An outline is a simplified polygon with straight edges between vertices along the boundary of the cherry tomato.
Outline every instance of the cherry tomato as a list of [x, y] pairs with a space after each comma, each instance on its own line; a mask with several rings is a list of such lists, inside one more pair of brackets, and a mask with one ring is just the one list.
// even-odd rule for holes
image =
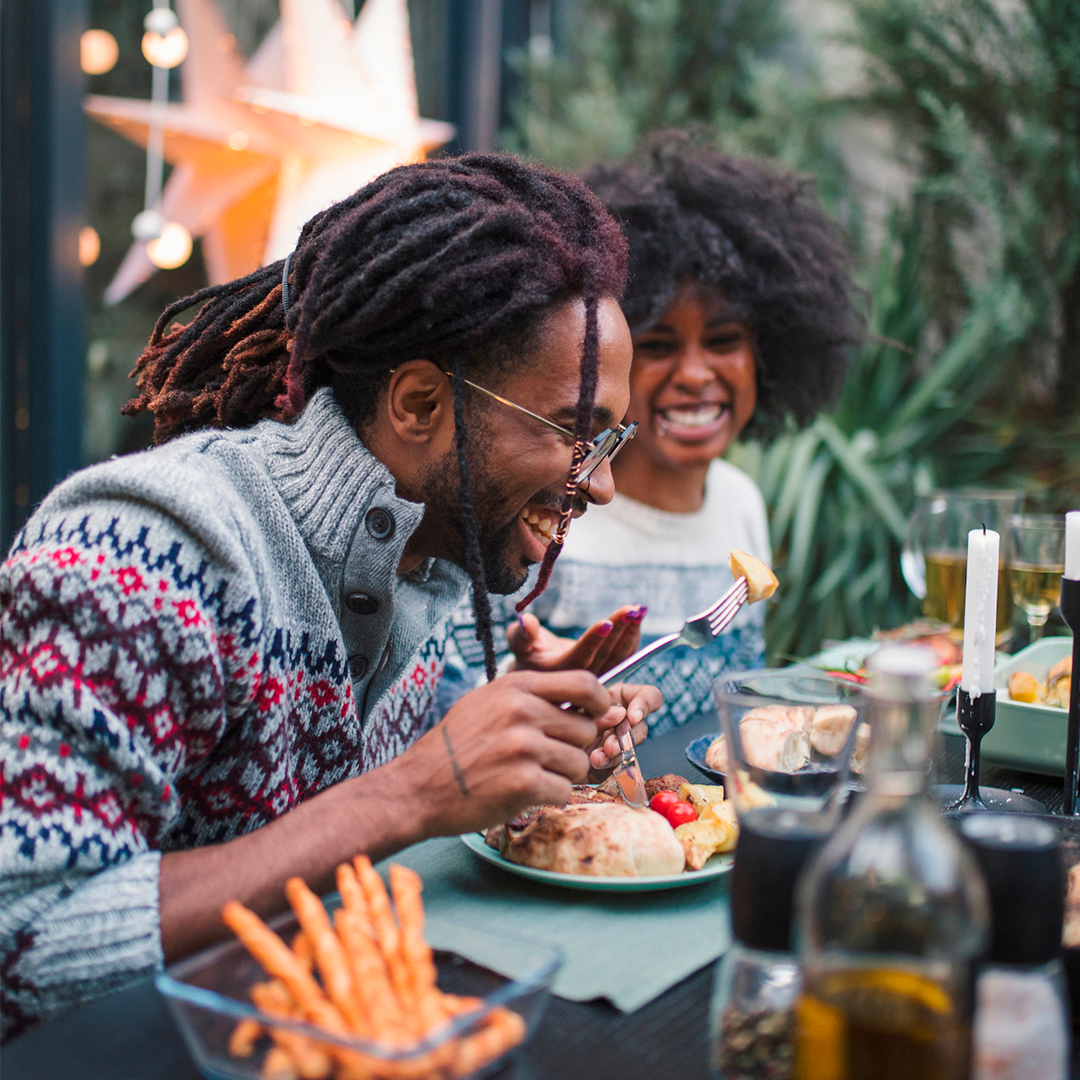
[[697, 813], [693, 806], [688, 802], [678, 800], [666, 809], [666, 815], [667, 819], [673, 828], [697, 820]]
[[669, 790], [663, 790], [654, 795], [649, 805], [650, 809], [666, 817], [669, 808], [680, 801], [677, 793]]

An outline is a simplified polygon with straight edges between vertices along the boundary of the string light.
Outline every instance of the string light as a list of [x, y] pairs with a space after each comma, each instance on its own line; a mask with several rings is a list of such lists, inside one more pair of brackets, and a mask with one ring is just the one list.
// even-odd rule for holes
[[119, 57], [119, 48], [115, 37], [107, 31], [99, 29], [89, 29], [82, 34], [80, 40], [80, 67], [88, 75], [97, 75], [106, 73], [114, 67]]
[[78, 244], [78, 259], [81, 266], [86, 267], [93, 265], [98, 259], [100, 252], [100, 239], [96, 230], [90, 226], [85, 226], [79, 231]]
[[166, 222], [159, 237], [147, 243], [146, 252], [152, 263], [160, 269], [172, 269], [183, 265], [191, 255], [192, 247], [192, 238], [188, 229], [179, 222]]
[[176, 15], [167, 6], [156, 6], [146, 17], [144, 21], [145, 32], [142, 39], [142, 51], [147, 61], [157, 68], [171, 69], [180, 64], [187, 55], [189, 45], [186, 33], [179, 25]]
[[147, 169], [144, 208], [132, 221], [132, 233], [136, 240], [145, 243], [147, 256], [158, 269], [172, 269], [183, 265], [192, 253], [192, 236], [183, 224], [165, 219], [161, 211], [163, 170], [164, 116], [168, 95], [169, 70], [177, 66], [187, 56], [188, 38], [166, 0], [155, 0], [155, 6], [144, 19], [143, 54], [153, 67], [151, 124], [147, 144]]

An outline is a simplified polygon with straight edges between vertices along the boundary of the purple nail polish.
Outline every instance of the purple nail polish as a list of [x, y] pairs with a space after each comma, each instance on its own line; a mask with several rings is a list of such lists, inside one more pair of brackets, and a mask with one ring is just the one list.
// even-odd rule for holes
[[614, 624], [610, 621], [606, 620], [599, 624], [596, 629], [596, 634], [601, 637], [605, 637], [609, 635], [614, 628]]
[[623, 621], [628, 624], [637, 624], [643, 621], [648, 609], [646, 606], [640, 605], [623, 615]]

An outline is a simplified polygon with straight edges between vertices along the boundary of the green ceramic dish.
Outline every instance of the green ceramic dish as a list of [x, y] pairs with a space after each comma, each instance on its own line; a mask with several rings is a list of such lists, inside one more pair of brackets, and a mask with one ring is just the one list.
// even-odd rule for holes
[[1011, 673], [1026, 670], [1042, 681], [1055, 663], [1072, 653], [1072, 637], [1059, 636], [1041, 639], [1000, 663], [995, 668], [994, 684], [997, 691], [995, 723], [981, 743], [982, 756], [986, 761], [1049, 775], [1063, 776], [1066, 749], [1067, 709], [1014, 701], [1008, 697], [1008, 681]]
[[701, 870], [647, 877], [604, 877], [559, 873], [523, 866], [505, 859], [494, 849], [486, 845], [482, 835], [470, 832], [459, 838], [478, 857], [506, 871], [540, 883], [582, 890], [628, 892], [659, 890], [690, 886], [721, 877], [731, 870], [734, 860], [734, 854], [713, 855]]

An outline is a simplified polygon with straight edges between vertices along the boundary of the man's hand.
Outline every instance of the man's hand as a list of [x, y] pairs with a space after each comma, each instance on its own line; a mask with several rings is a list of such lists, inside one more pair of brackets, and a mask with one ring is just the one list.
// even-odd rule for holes
[[[589, 748], [598, 744], [598, 733], [611, 715], [614, 698], [591, 674], [583, 671], [549, 672], [513, 672], [467, 694], [449, 710], [441, 723], [390, 765], [403, 776], [408, 770], [424, 797], [428, 834], [453, 834], [483, 827], [508, 819], [532, 805], [568, 802], [573, 784], [586, 781], [590, 767]], [[572, 709], [559, 707], [568, 701]]]
[[576, 641], [558, 636], [543, 627], [535, 616], [527, 613], [507, 630], [508, 641], [515, 658], [515, 668], [548, 671], [582, 669], [600, 675], [635, 652], [639, 646], [641, 624], [647, 609], [641, 606], [623, 606], [606, 619], [593, 625]]
[[225, 935], [219, 913], [226, 900], [237, 899], [266, 917], [284, 908], [283, 885], [288, 876], [302, 876], [318, 893], [333, 889], [335, 866], [363, 850], [376, 860], [427, 837], [470, 831], [503, 821], [535, 804], [568, 802], [573, 784], [585, 781], [598, 758], [606, 764], [609, 749], [617, 749], [612, 726], [629, 718], [638, 742], [645, 734], [644, 716], [662, 703], [655, 687], [618, 685], [605, 689], [589, 671], [515, 672], [466, 694], [434, 729], [386, 765], [328, 788], [262, 828], [221, 844], [164, 854], [161, 861], [160, 916], [163, 948], [167, 962], [183, 956]]

